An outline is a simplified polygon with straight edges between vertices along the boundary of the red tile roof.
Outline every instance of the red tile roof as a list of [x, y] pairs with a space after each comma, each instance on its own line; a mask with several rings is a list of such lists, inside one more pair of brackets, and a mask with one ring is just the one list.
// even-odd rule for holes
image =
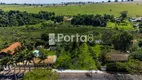
[[[15, 53], [15, 49], [17, 49], [23, 46], [21, 44], [20, 42], [16, 42], [14, 43], [8, 47], [2, 50], [1, 51], [0, 53], [5, 53], [13, 55]], [[9, 52], [10, 50], [10, 54]]]

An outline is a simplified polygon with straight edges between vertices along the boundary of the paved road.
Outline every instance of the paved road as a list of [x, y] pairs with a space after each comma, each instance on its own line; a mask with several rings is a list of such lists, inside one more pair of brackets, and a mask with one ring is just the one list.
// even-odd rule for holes
[[92, 77], [90, 73], [60, 73], [59, 76], [60, 80], [142, 80], [142, 75], [137, 75], [123, 74], [115, 74], [105, 73], [101, 73], [97, 74], [96, 72], [96, 74], [94, 73], [93, 72]]

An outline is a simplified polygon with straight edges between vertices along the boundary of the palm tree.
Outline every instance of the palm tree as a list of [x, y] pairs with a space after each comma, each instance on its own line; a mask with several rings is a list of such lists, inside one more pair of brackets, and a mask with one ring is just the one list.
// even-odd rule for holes
[[15, 80], [16, 78], [16, 72], [15, 74], [16, 71], [15, 70], [17, 61], [16, 63], [16, 58], [17, 57], [13, 56], [13, 62], [14, 68]]
[[[35, 57], [33, 52], [31, 51], [25, 56], [27, 57], [25, 57], [28, 62], [29, 62], [30, 64], [33, 59]], [[28, 67], [29, 65], [29, 71], [31, 71], [31, 67], [29, 63]]]
[[[25, 54], [24, 56], [24, 51], [20, 51], [22, 52], [18, 52], [15, 56], [15, 62], [17, 66], [17, 62], [24, 62], [24, 58]], [[21, 70], [19, 65], [19, 72]], [[24, 67], [24, 69], [25, 69], [25, 68]]]
[[7, 62], [9, 73], [11, 71], [10, 66], [12, 63], [13, 65], [13, 61], [12, 56], [8, 56], [8, 64]]
[[10, 67], [12, 56], [11, 55], [7, 55], [3, 57], [0, 62], [2, 66], [3, 65], [6, 67], [8, 64], [8, 69], [10, 72]]
[[1, 59], [0, 60], [0, 65], [4, 66], [2, 65], [6, 66], [4, 67], [8, 66], [8, 72], [10, 72], [11, 71], [10, 66], [11, 63], [12, 65], [12, 56], [11, 55], [7, 55], [5, 56]]
[[7, 60], [8, 61], [7, 64], [9, 72], [12, 70], [10, 70], [10, 66], [12, 63], [12, 58], [11, 51], [6, 52], [8, 53]]

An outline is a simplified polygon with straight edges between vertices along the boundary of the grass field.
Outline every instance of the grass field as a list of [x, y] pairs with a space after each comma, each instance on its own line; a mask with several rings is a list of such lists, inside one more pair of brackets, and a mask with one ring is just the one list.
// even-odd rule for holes
[[[103, 14], [101, 15], [106, 14], [114, 14], [112, 15], [117, 16], [121, 15], [119, 13], [122, 11], [126, 11], [124, 10], [128, 11], [128, 16], [132, 16], [141, 15], [142, 17], [142, 4], [137, 5], [136, 3], [124, 4], [116, 3], [118, 4], [113, 3], [111, 4], [90, 4], [82, 5], [81, 7], [77, 5], [71, 6], [72, 5], [68, 6], [64, 6], [52, 7], [54, 6], [50, 7], [35, 7], [31, 6], [15, 5], [16, 6], [12, 5], [0, 5], [0, 8], [6, 11], [11, 10], [15, 10], [26, 11], [32, 13], [37, 13], [42, 10], [45, 11], [49, 11], [54, 12], [58, 15], [69, 15], [84, 14]], [[109, 10], [112, 9], [112, 11]]]
[[109, 22], [107, 23], [107, 27], [110, 28], [116, 28], [117, 26], [118, 30], [134, 30], [134, 28], [132, 24], [127, 20], [125, 20], [127, 24], [128, 25], [122, 25], [126, 23], [115, 24], [117, 23]]

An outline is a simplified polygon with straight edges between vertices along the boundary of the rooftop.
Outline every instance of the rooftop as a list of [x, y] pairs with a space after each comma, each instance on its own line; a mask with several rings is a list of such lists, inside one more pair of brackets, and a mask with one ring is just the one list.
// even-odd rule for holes
[[129, 54], [127, 53], [116, 51], [114, 51], [106, 54], [106, 58], [108, 58], [108, 61], [128, 61]]
[[[47, 58], [43, 61], [40, 63], [48, 64], [52, 64], [56, 62], [57, 56], [55, 55], [51, 56], [47, 56]], [[40, 59], [39, 58], [35, 58], [33, 59], [34, 63], [34, 64], [38, 64], [40, 61]]]
[[16, 51], [18, 48], [22, 47], [21, 43], [20, 42], [16, 42], [12, 44], [8, 47], [2, 50], [1, 51], [0, 53], [4, 53], [13, 55]]

